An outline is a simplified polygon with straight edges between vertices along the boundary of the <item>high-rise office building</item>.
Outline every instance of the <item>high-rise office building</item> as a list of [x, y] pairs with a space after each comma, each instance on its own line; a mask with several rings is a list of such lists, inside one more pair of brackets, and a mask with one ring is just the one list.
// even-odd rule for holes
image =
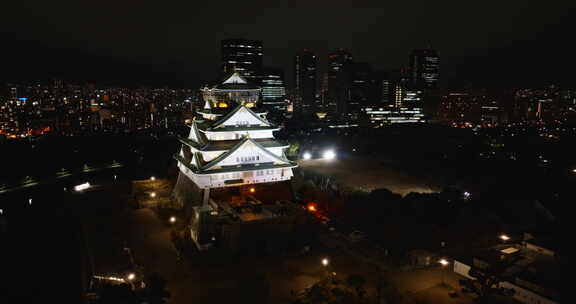
[[352, 63], [349, 70], [350, 75], [348, 109], [354, 111], [358, 110], [361, 105], [366, 105], [374, 101], [372, 78], [372, 67], [367, 63]]
[[377, 104], [387, 104], [391, 102], [392, 95], [393, 91], [393, 84], [390, 78], [389, 73], [381, 71], [376, 71], [372, 73], [371, 79], [374, 92], [374, 98], [372, 103]]
[[410, 55], [410, 69], [412, 85], [416, 88], [437, 88], [439, 79], [440, 69], [440, 59], [437, 51], [430, 48], [425, 49], [414, 49]]
[[294, 65], [294, 69], [295, 83], [294, 81], [295, 95], [294, 105], [296, 113], [313, 113], [316, 109], [317, 64], [317, 56], [309, 50], [305, 49], [295, 56]]
[[262, 96], [262, 104], [264, 107], [273, 108], [279, 110], [286, 110], [286, 103], [285, 99], [286, 93], [284, 78], [284, 74], [282, 70], [277, 68], [264, 68], [261, 74]]
[[331, 52], [328, 56], [328, 103], [336, 105], [338, 115], [344, 115], [349, 110], [347, 105], [350, 95], [350, 65], [352, 64], [353, 60], [351, 53], [343, 49], [341, 49]]
[[230, 74], [234, 71], [238, 72], [243, 77], [250, 82], [255, 84], [260, 85], [260, 81], [259, 77], [262, 69], [263, 55], [263, 46], [262, 41], [242, 39], [227, 39], [221, 41], [222, 71], [224, 77]]

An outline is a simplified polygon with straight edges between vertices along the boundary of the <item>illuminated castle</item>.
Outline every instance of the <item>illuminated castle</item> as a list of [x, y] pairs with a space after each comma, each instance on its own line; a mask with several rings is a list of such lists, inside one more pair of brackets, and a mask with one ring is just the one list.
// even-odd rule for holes
[[200, 248], [206, 247], [222, 233], [211, 224], [224, 215], [241, 222], [270, 219], [278, 216], [278, 210], [287, 210], [287, 206], [281, 206], [280, 201], [267, 198], [264, 200], [256, 197], [256, 184], [275, 183], [290, 180], [293, 175], [292, 170], [297, 165], [285, 157], [284, 150], [289, 146], [274, 139], [273, 132], [279, 129], [266, 120], [266, 113], [257, 109], [261, 88], [251, 85], [236, 72], [217, 86], [202, 88], [204, 105], [190, 125], [189, 137], [179, 139], [183, 146], [175, 157], [180, 172], [174, 193], [176, 199], [191, 217], [191, 237]]

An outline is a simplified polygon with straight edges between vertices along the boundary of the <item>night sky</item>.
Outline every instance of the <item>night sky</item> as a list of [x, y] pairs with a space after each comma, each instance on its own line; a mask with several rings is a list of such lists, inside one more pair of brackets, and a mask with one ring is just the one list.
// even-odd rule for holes
[[562, 5], [554, 1], [520, 1], [327, 1], [323, 0], [265, 1], [118, 1], [7, 1], [3, 3], [0, 24], [2, 62], [0, 80], [46, 80], [54, 77], [79, 82], [122, 85], [162, 85], [193, 88], [216, 77], [219, 67], [219, 41], [224, 38], [260, 39], [264, 41], [264, 61], [266, 65], [284, 68], [289, 79], [292, 74], [292, 58], [297, 49], [310, 48], [324, 59], [327, 51], [342, 47], [350, 50], [356, 61], [369, 62], [377, 69], [390, 70], [407, 65], [409, 51], [431, 44], [441, 55], [441, 86], [510, 87], [556, 85], [576, 87], [573, 74], [576, 69], [576, 47], [572, 46], [576, 30], [576, 1]]

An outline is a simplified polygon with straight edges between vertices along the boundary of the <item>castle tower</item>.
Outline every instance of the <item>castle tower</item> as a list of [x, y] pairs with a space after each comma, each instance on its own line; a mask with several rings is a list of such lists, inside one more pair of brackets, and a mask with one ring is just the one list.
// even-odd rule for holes
[[[282, 182], [290, 180], [293, 175], [292, 170], [297, 165], [285, 157], [284, 151], [289, 146], [274, 139], [273, 132], [279, 129], [266, 120], [266, 113], [257, 109], [261, 88], [249, 84], [242, 76], [235, 72], [217, 86], [202, 88], [204, 106], [190, 125], [190, 131], [188, 137], [179, 139], [182, 144], [180, 151], [175, 157], [180, 172], [174, 193], [176, 199], [191, 218], [192, 238], [200, 248], [214, 240], [215, 228], [210, 223], [214, 221], [211, 216], [227, 212], [232, 218], [240, 216], [237, 211], [240, 207], [243, 211], [260, 204], [257, 214], [254, 218], [265, 217], [266, 204], [254, 198], [249, 192], [255, 189], [250, 185]], [[231, 187], [239, 188], [234, 195], [228, 196], [224, 195], [217, 199], [211, 196], [211, 188], [222, 192]]]

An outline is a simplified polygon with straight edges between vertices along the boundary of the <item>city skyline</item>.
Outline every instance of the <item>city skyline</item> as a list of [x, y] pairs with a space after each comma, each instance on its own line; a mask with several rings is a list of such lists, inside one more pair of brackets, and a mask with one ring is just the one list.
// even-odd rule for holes
[[[176, 6], [180, 9], [141, 5], [138, 9], [122, 3], [114, 6], [77, 4], [64, 7], [54, 4], [39, 4], [31, 10], [11, 2], [9, 9], [12, 13], [1, 21], [4, 41], [1, 52], [10, 59], [0, 77], [0, 81], [35, 80], [58, 78], [74, 81], [122, 85], [149, 85], [179, 87], [198, 87], [208, 79], [217, 79], [220, 61], [219, 46], [221, 39], [232, 38], [262, 40], [264, 44], [264, 66], [281, 67], [287, 72], [286, 79], [292, 80], [291, 62], [294, 54], [305, 47], [314, 51], [320, 60], [320, 66], [325, 66], [328, 53], [340, 48], [348, 49], [358, 62], [369, 62], [378, 70], [393, 70], [408, 65], [410, 51], [431, 45], [442, 57], [442, 87], [482, 86], [489, 87], [523, 87], [554, 84], [571, 87], [570, 73], [575, 63], [570, 54], [575, 50], [569, 44], [559, 40], [573, 32], [574, 21], [568, 19], [570, 7], [524, 7], [508, 3], [503, 5], [467, 8], [456, 4], [441, 7], [423, 3], [415, 9], [399, 2], [384, 6], [368, 3], [361, 7], [351, 4], [325, 3], [285, 5], [256, 4], [257, 10], [252, 12], [250, 5], [228, 5], [221, 13], [226, 23], [201, 26], [209, 14], [202, 15], [201, 11], [217, 9], [209, 4], [199, 7]], [[82, 11], [84, 14], [67, 14], [71, 11]], [[56, 19], [70, 21], [54, 23]]]

